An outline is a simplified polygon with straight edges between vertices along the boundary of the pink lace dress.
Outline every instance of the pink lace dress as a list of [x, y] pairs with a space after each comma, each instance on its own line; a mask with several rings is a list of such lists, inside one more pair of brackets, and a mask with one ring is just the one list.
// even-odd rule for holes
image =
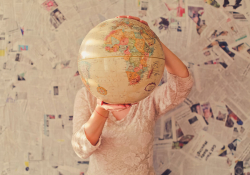
[[86, 175], [155, 175], [153, 164], [153, 146], [155, 122], [160, 116], [184, 101], [190, 92], [194, 82], [192, 75], [189, 72], [189, 76], [185, 78], [179, 77], [170, 73], [167, 73], [167, 82], [155, 88], [155, 90], [146, 98], [142, 100], [136, 105], [132, 106], [127, 116], [121, 120], [117, 120], [110, 112], [105, 124], [101, 135], [97, 144], [93, 146], [86, 137], [84, 129], [84, 124], [88, 121], [96, 106], [96, 98], [84, 87], [78, 91], [75, 100], [74, 107], [73, 126], [72, 145], [73, 149], [78, 156], [83, 159], [89, 158], [89, 166]]

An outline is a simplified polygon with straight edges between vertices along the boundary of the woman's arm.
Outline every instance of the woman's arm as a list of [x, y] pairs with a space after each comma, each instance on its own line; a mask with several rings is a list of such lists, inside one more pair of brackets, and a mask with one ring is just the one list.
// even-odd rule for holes
[[164, 52], [165, 60], [165, 66], [168, 72], [172, 74], [176, 75], [180, 77], [185, 78], [189, 76], [189, 72], [188, 72], [187, 68], [179, 58], [173, 53], [161, 42], [160, 42], [162, 46]]
[[178, 105], [183, 102], [190, 92], [193, 86], [194, 81], [192, 76], [187, 68], [179, 58], [173, 53], [161, 42], [162, 47], [164, 52], [165, 60], [165, 66], [167, 70], [167, 82], [160, 86], [156, 87], [154, 91], [149, 95], [151, 96], [147, 99], [147, 103], [145, 100], [145, 106], [150, 106], [154, 109], [155, 113], [155, 120], [159, 119], [161, 116]]
[[105, 123], [107, 119], [103, 117], [108, 117], [108, 111], [104, 110], [100, 107], [96, 107], [96, 109], [102, 116], [95, 112], [91, 113], [88, 103], [89, 103], [87, 99], [86, 100], [86, 95], [87, 91], [86, 88], [81, 88], [77, 93], [74, 104], [73, 128], [73, 133], [71, 143], [74, 151], [80, 158], [84, 159], [88, 158], [100, 145], [101, 143], [101, 134]]
[[[150, 96], [142, 101], [143, 110], [146, 111], [146, 110], [150, 110], [155, 112], [155, 120], [157, 120], [160, 116], [184, 101], [184, 100], [188, 95], [193, 85], [193, 78], [189, 72], [187, 68], [178, 57], [174, 54], [161, 42], [162, 48], [164, 52], [165, 60], [165, 66], [167, 70], [167, 82], [160, 86], [156, 87], [152, 93], [151, 92]], [[125, 18], [134, 19], [143, 23], [148, 26], [148, 23], [145, 21], [139, 19], [141, 18], [130, 16], [119, 16], [116, 18]]]
[[90, 118], [86, 124], [85, 122], [85, 133], [87, 138], [93, 146], [96, 146], [102, 133], [103, 128], [106, 121], [108, 117], [109, 111], [108, 111], [97, 105], [95, 109], [98, 113], [97, 112], [93, 112]]
[[73, 128], [73, 133], [71, 142], [73, 149], [78, 156], [83, 159], [87, 158], [100, 146], [102, 137], [101, 137], [104, 126], [110, 111], [115, 110], [121, 110], [125, 109], [131, 105], [120, 105], [100, 104], [101, 100], [97, 100], [97, 104], [94, 112], [91, 112], [89, 108], [89, 104], [97, 99], [91, 95], [86, 88], [81, 88], [77, 93], [74, 104]]

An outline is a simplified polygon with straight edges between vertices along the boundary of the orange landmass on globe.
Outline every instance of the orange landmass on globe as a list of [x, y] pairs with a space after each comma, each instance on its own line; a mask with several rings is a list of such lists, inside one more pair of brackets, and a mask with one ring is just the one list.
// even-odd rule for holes
[[[119, 51], [125, 54], [124, 59], [126, 61], [130, 64], [127, 68], [126, 72], [130, 85], [138, 83], [143, 77], [145, 72], [149, 71], [147, 64], [148, 57], [153, 54], [154, 48], [150, 46], [155, 45], [155, 40], [156, 36], [152, 30], [144, 28], [140, 26], [133, 21], [129, 21], [125, 19], [121, 19], [123, 20], [113, 22], [117, 25], [112, 27], [113, 30], [104, 38], [105, 44], [105, 50], [109, 52], [115, 52]], [[151, 69], [148, 75], [150, 75], [146, 77], [149, 78], [152, 73]], [[129, 31], [126, 29], [131, 29], [134, 31]], [[131, 70], [131, 66], [133, 67]]]
[[97, 92], [98, 92], [102, 95], [107, 95], [107, 90], [105, 88], [98, 86], [97, 88]]
[[132, 72], [126, 71], [130, 84], [131, 85], [138, 83], [140, 80], [140, 74], [139, 76], [136, 72]]

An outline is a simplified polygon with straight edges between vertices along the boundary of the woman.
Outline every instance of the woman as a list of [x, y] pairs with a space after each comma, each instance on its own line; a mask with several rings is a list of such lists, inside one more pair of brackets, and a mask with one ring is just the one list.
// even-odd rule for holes
[[[77, 94], [75, 99], [74, 110], [73, 127], [72, 146], [76, 154], [83, 159], [90, 157], [89, 167], [86, 175], [122, 175], [124, 174], [129, 175], [133, 174], [138, 175], [154, 175], [153, 158], [153, 150], [154, 130], [155, 122], [160, 116], [184, 101], [190, 92], [193, 85], [193, 78], [186, 67], [179, 58], [172, 53], [162, 42], [165, 58], [165, 66], [167, 70], [167, 82], [158, 87], [146, 98], [135, 104], [124, 104], [112, 105], [104, 103], [90, 94], [90, 92], [84, 88], [80, 89]], [[126, 16], [118, 16], [118, 18], [128, 18], [137, 20], [147, 25], [148, 23], [136, 17]]]

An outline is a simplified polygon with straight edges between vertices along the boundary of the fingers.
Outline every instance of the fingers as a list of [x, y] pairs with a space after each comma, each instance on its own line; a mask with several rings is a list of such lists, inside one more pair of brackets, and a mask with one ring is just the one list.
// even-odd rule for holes
[[132, 16], [127, 16], [127, 18], [132, 19], [134, 19], [140, 21], [140, 18]]
[[140, 20], [140, 22], [148, 26], [148, 23], [146, 21], [142, 20]]
[[121, 109], [126, 108], [126, 106], [121, 104], [105, 104], [102, 106], [106, 106], [111, 109]]
[[126, 108], [122, 109], [108, 109], [108, 111], [113, 112], [118, 112], [123, 110], [126, 109]]
[[112, 104], [106, 103], [98, 99], [98, 101], [103, 108], [109, 111], [121, 111], [125, 109], [130, 108], [132, 105], [137, 104], [139, 103], [127, 104]]
[[125, 108], [125, 106], [123, 105], [118, 104], [120, 105], [113, 105], [114, 108]]
[[107, 110], [112, 111], [118, 111], [126, 109], [132, 106], [130, 105], [132, 104], [106, 104], [108, 105], [103, 105], [103, 108], [104, 106]]
[[121, 107], [124, 108], [122, 107], [126, 108], [131, 107], [131, 104], [122, 104]]
[[118, 16], [115, 18], [125, 18], [134, 19], [140, 21], [140, 19], [141, 18], [132, 16], [128, 16], [122, 15], [124, 16]]
[[148, 23], [146, 21], [142, 20], [138, 17], [131, 16], [127, 16], [123, 15], [124, 16], [118, 16], [115, 18], [125, 18], [134, 19], [148, 26]]
[[102, 101], [99, 99], [97, 99], [97, 105], [103, 106], [101, 105], [103, 105], [103, 101]]
[[134, 105], [139, 103], [133, 103], [130, 105]]
[[104, 104], [106, 105], [109, 104], [103, 101], [102, 102], [102, 106]]
[[127, 18], [127, 16], [118, 16], [115, 18]]

